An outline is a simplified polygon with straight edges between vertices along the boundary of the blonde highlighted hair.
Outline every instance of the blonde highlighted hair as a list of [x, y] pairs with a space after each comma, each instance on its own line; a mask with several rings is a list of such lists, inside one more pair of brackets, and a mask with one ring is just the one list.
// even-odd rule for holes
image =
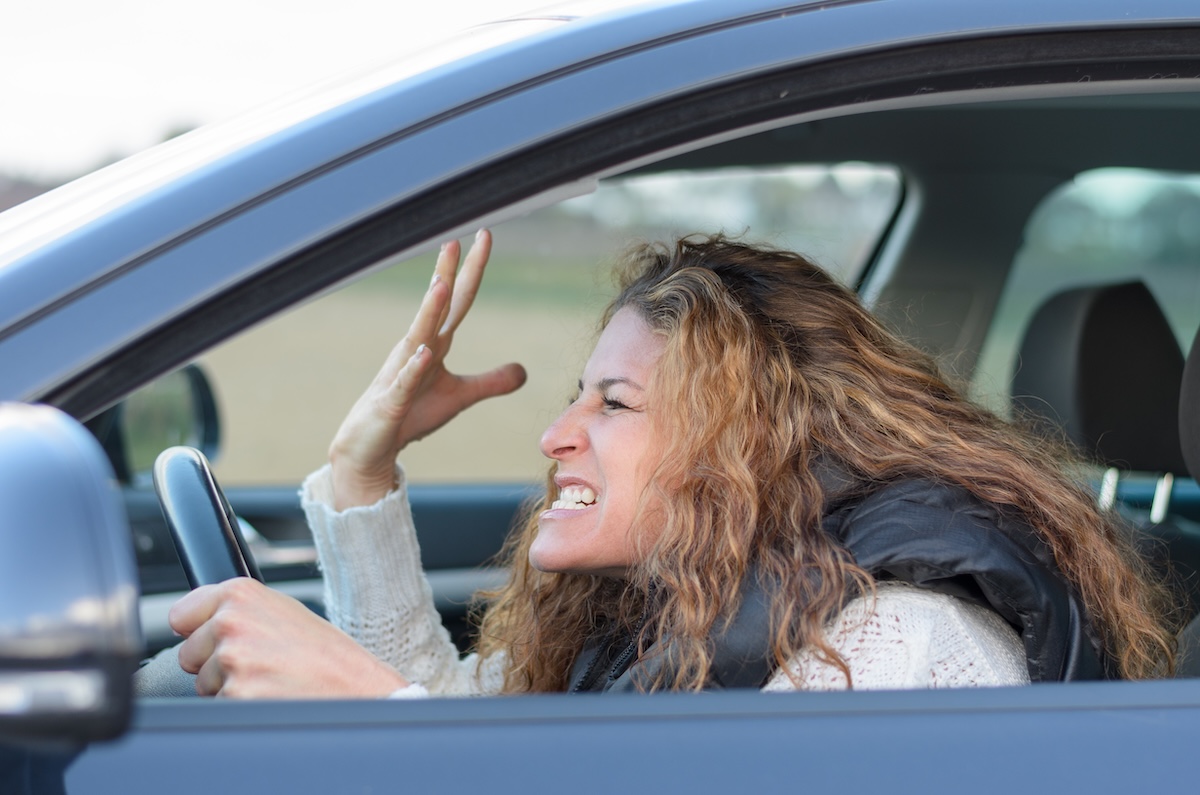
[[[1110, 516], [1095, 509], [1094, 496], [1071, 477], [1078, 462], [1063, 446], [1032, 436], [968, 401], [941, 376], [932, 358], [899, 340], [862, 307], [856, 295], [798, 254], [740, 244], [721, 237], [691, 237], [666, 245], [642, 245], [628, 252], [620, 278], [620, 293], [603, 316], [604, 325], [621, 309], [635, 310], [666, 342], [648, 402], [655, 407], [663, 457], [649, 485], [659, 529], [626, 579], [541, 572], [530, 567], [527, 550], [537, 532], [536, 515], [556, 494], [553, 484], [505, 549], [512, 579], [491, 600], [481, 621], [479, 651], [507, 655], [507, 692], [562, 691], [585, 639], [615, 626], [640, 627], [639, 648], [668, 656], [670, 681], [654, 681], [652, 688], [695, 690], [702, 687], [711, 664], [709, 635], [738, 605], [740, 588], [751, 567], [775, 587], [771, 596], [771, 648], [779, 666], [806, 647], [850, 676], [846, 663], [827, 643], [823, 630], [850, 594], [871, 592], [873, 580], [821, 526], [825, 493], [816, 465], [825, 460], [867, 485], [918, 477], [956, 485], [1030, 525], [1047, 544], [1063, 574], [1081, 597], [1112, 665], [1127, 679], [1163, 675], [1173, 669], [1173, 634], [1165, 623], [1171, 602]], [[655, 609], [645, 610], [652, 582]]]

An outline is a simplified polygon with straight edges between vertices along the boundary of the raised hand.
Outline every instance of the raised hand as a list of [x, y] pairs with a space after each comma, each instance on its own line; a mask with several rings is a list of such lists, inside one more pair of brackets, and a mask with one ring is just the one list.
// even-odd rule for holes
[[409, 443], [433, 432], [466, 408], [483, 399], [512, 392], [525, 382], [525, 370], [514, 362], [479, 375], [461, 376], [448, 372], [444, 363], [455, 333], [474, 301], [491, 249], [491, 233], [481, 229], [459, 272], [460, 245], [455, 241], [443, 245], [429, 289], [406, 336], [393, 348], [378, 374], [352, 408], [339, 429], [330, 448], [335, 508], [339, 510], [375, 503], [395, 487], [395, 461], [399, 452]]

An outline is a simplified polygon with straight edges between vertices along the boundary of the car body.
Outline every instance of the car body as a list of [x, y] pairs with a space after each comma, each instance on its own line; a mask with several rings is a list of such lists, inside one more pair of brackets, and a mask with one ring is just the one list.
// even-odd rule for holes
[[[388, 261], [429, 250], [444, 239], [588, 192], [611, 176], [698, 168], [858, 161], [892, 164], [903, 177], [903, 191], [870, 250], [855, 286], [887, 322], [968, 379], [977, 370], [1034, 212], [1047, 196], [1091, 169], [1116, 167], [1200, 173], [1200, 10], [1185, 0], [825, 0], [697, 0], [622, 7], [585, 3], [476, 29], [428, 53], [217, 129], [184, 137], [0, 215], [0, 400], [50, 404], [91, 423], [120, 400], [234, 335]], [[1187, 748], [1200, 727], [1200, 682], [1065, 684], [982, 691], [820, 693], [771, 696], [751, 692], [599, 698], [556, 696], [413, 702], [226, 702], [195, 699], [142, 699], [122, 737], [64, 751], [30, 750], [28, 765], [72, 792], [360, 792], [384, 790], [605, 791], [621, 786], [692, 792], [878, 787], [902, 791], [1122, 790], [1185, 786], [1194, 777]], [[527, 485], [461, 484], [413, 489], [424, 562], [448, 610], [481, 580]], [[293, 485], [228, 490], [235, 509], [258, 527], [302, 523]], [[145, 631], [165, 643], [162, 613], [179, 579], [145, 553], [142, 563]], [[160, 543], [154, 497], [125, 473], [125, 509], [148, 549]], [[314, 570], [305, 563], [274, 575], [311, 598]], [[1172, 509], [1186, 516], [1200, 506], [1196, 489], [1180, 485]], [[1123, 495], [1135, 505], [1149, 498], [1132, 480]]]

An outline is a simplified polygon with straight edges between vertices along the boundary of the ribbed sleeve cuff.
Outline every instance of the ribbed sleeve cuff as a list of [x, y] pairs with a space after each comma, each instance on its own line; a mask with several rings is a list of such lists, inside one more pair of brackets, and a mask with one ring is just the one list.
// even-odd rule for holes
[[310, 525], [325, 581], [326, 607], [330, 620], [370, 647], [371, 627], [352, 626], [360, 617], [392, 614], [400, 605], [412, 608], [432, 603], [432, 595], [420, 565], [420, 552], [407, 495], [403, 469], [397, 464], [397, 488], [375, 504], [338, 511], [333, 509], [331, 469], [326, 465], [305, 479], [301, 489], [301, 502]]
[[421, 699], [428, 698], [430, 694], [425, 687], [417, 683], [412, 683], [390, 693], [386, 698], [390, 700], [400, 700]]

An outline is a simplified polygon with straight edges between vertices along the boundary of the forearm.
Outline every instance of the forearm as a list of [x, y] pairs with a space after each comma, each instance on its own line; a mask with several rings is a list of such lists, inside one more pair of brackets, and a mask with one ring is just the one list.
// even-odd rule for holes
[[[409, 679], [422, 684], [433, 694], [477, 694], [498, 690], [495, 674], [481, 676], [477, 657], [461, 660], [435, 608], [432, 591], [420, 566], [420, 553], [401, 470], [397, 472], [398, 488], [374, 505], [335, 512], [328, 466], [306, 479], [301, 495], [324, 575], [327, 618], [356, 641]], [[496, 666], [483, 666], [489, 673]]]

